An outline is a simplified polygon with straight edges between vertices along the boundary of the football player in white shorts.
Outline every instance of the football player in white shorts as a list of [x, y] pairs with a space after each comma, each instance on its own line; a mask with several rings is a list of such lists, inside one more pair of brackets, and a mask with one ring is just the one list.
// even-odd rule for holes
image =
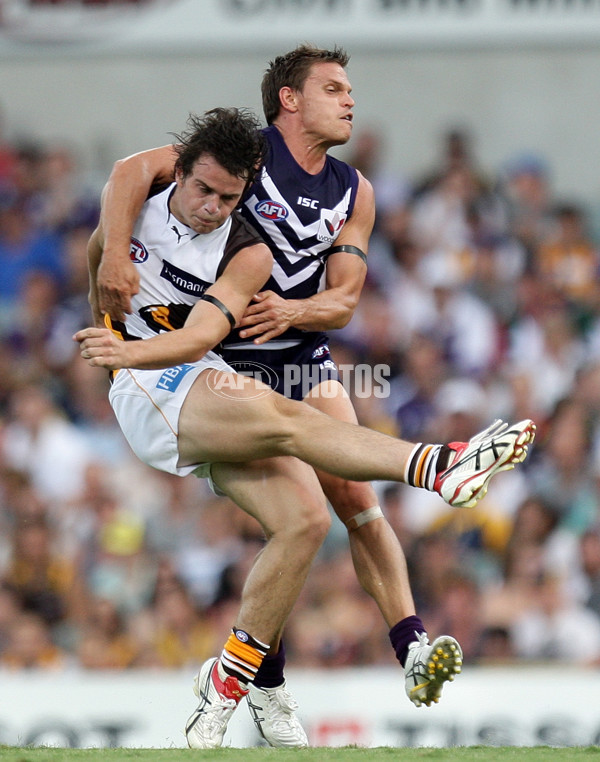
[[[237, 623], [220, 659], [213, 659], [202, 668], [195, 684], [201, 702], [186, 727], [189, 746], [208, 748], [221, 745], [228, 719], [238, 700], [250, 690], [251, 707], [258, 727], [272, 746], [301, 746], [307, 742], [284, 685], [252, 693], [252, 680], [271, 644], [277, 644], [286, 618], [303, 583], [309, 563], [328, 527], [328, 516], [316, 476], [305, 464], [352, 483], [391, 479], [438, 492], [452, 505], [471, 506], [486, 493], [490, 477], [524, 459], [535, 428], [529, 420], [511, 426], [495, 424], [468, 442], [445, 445], [414, 444], [387, 437], [348, 422], [336, 420], [307, 405], [273, 393], [256, 379], [236, 377], [225, 369], [202, 368], [195, 364], [216, 346], [242, 318], [246, 307], [270, 276], [259, 244], [234, 256], [188, 314], [185, 322], [141, 341], [122, 342], [105, 329], [87, 329], [77, 334], [84, 356], [96, 365], [119, 370], [110, 396], [116, 411], [128, 407], [128, 396], [134, 391], [150, 416], [160, 415], [171, 445], [169, 458], [178, 471], [209, 473], [216, 486], [262, 523], [269, 541], [248, 578]], [[407, 615], [398, 638], [409, 698], [418, 705], [437, 702], [444, 682], [460, 671], [462, 653], [456, 640], [446, 635], [429, 644], [415, 616]], [[146, 293], [143, 264], [134, 262], [141, 255], [134, 229], [132, 255], [136, 273], [111, 287], [134, 295], [125, 326], [132, 320], [156, 326], [166, 321], [163, 301], [157, 301], [158, 309], [141, 313], [138, 299]], [[333, 59], [318, 62], [311, 86], [317, 90], [334, 81], [330, 107], [349, 114], [353, 105], [343, 67]], [[147, 437], [135, 433], [141, 444], [131, 443], [140, 457], [156, 467], [165, 468]], [[384, 520], [376, 505], [351, 518], [354, 529], [378, 525]], [[194, 291], [194, 286], [172, 261], [163, 268], [172, 285]], [[194, 220], [178, 214], [171, 236], [192, 237]], [[357, 230], [348, 222], [342, 230], [359, 235], [363, 248], [373, 220], [367, 212], [357, 217], [367, 221]], [[177, 161], [177, 187], [171, 199], [177, 202], [188, 181]], [[335, 255], [365, 266], [351, 243]], [[269, 491], [256, 494], [256, 473], [269, 477]], [[181, 405], [166, 391], [171, 375], [178, 394], [186, 395]], [[141, 390], [141, 374], [165, 368], [167, 373], [155, 374]], [[212, 196], [217, 187], [195, 182], [201, 195]], [[297, 98], [293, 106], [289, 87], [286, 116], [298, 113]], [[118, 390], [126, 372], [130, 377], [125, 394]], [[345, 134], [349, 135], [351, 120], [343, 119]], [[371, 198], [368, 184], [363, 183], [362, 195]], [[145, 421], [140, 411], [131, 420]], [[272, 732], [276, 718], [279, 735]], [[180, 313], [169, 307], [168, 316]]]

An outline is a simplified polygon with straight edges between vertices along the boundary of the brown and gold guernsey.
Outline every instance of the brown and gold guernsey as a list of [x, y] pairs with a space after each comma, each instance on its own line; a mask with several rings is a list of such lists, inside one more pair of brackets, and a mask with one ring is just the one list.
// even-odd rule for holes
[[170, 212], [169, 201], [176, 186], [172, 184], [146, 201], [135, 226], [131, 240], [130, 258], [138, 270], [140, 278], [139, 292], [132, 297], [132, 311], [123, 322], [107, 320], [108, 327], [126, 341], [147, 338], [162, 332], [181, 328], [192, 308], [210, 286], [218, 279], [233, 256], [243, 248], [263, 242], [258, 233], [235, 211], [224, 224], [211, 233], [199, 234], [175, 218]]

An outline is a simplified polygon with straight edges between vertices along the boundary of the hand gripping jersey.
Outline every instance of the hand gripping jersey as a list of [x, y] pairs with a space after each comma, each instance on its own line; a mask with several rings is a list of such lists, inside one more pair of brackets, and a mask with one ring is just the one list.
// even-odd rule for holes
[[[270, 126], [263, 131], [268, 143], [268, 152], [262, 171], [245, 195], [241, 213], [261, 235], [270, 248], [274, 257], [272, 275], [264, 288], [275, 292], [284, 298], [297, 299], [308, 298], [325, 288], [325, 268], [327, 255], [353, 210], [358, 186], [357, 170], [328, 155], [322, 171], [316, 175], [309, 174], [297, 164], [276, 127]], [[307, 337], [307, 333], [292, 327], [282, 335], [262, 346], [266, 349], [292, 345]], [[249, 347], [254, 345], [241, 341], [234, 331], [223, 343], [229, 347]]]
[[125, 322], [109, 321], [109, 326], [124, 340], [147, 338], [164, 331], [181, 328], [193, 306], [217, 279], [235, 254], [241, 249], [262, 242], [259, 236], [243, 219], [239, 213], [234, 213], [216, 231], [200, 235], [172, 216], [169, 207], [169, 200], [176, 186], [172, 184], [146, 201], [136, 223], [131, 241], [130, 258], [140, 273], [140, 290], [132, 299], [132, 313], [127, 316]]

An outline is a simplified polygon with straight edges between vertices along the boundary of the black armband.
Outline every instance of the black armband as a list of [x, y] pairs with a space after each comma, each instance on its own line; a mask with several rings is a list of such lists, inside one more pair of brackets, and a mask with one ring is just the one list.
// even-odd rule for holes
[[358, 256], [366, 265], [367, 263], [367, 257], [365, 253], [359, 248], [355, 246], [351, 245], [340, 245], [332, 247], [327, 253], [327, 256], [339, 252], [344, 252], [354, 254]]
[[236, 324], [236, 320], [233, 315], [225, 305], [217, 298], [210, 294], [204, 294], [201, 298], [206, 301], [214, 305], [220, 309], [225, 316], [229, 322], [232, 330]]

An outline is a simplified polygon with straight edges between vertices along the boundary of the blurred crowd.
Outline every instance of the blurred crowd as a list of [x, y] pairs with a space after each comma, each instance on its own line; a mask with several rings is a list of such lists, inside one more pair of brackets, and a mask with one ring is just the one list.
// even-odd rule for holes
[[[600, 667], [600, 255], [585, 202], [555, 197], [551, 164], [545, 157], [523, 153], [491, 171], [483, 171], [467, 130], [447, 130], [417, 178], [390, 171], [377, 130], [356, 134], [345, 158], [359, 168], [375, 187], [378, 214], [369, 254], [369, 276], [353, 321], [331, 339], [338, 364], [384, 369], [386, 394], [362, 393], [352, 381], [347, 385], [363, 424], [412, 441], [463, 441], [498, 417], [510, 420], [532, 417], [539, 428], [536, 442], [525, 464], [498, 477], [476, 509], [451, 509], [437, 495], [391, 483], [377, 483], [382, 507], [406, 552], [418, 612], [431, 634], [450, 633], [460, 640], [468, 663], [559, 660]], [[98, 218], [98, 189], [89, 187], [70, 147], [3, 141], [0, 150], [0, 669], [191, 669], [218, 652], [231, 624], [246, 574], [264, 541], [259, 525], [226, 499], [214, 496], [204, 481], [161, 474], [136, 461], [120, 433], [107, 400], [108, 375], [81, 360], [71, 335], [88, 324], [86, 242]], [[384, 621], [356, 581], [343, 528], [336, 519], [289, 622], [285, 638], [289, 665], [323, 668], [395, 663]]]

